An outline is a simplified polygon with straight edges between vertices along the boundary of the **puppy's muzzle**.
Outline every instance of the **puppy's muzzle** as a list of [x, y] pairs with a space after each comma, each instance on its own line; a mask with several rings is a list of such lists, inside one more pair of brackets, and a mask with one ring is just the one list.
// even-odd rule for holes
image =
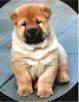
[[25, 42], [28, 44], [37, 44], [43, 42], [44, 40], [43, 33], [42, 35], [43, 32], [38, 29], [40, 28], [33, 28], [29, 29], [26, 33], [25, 31]]

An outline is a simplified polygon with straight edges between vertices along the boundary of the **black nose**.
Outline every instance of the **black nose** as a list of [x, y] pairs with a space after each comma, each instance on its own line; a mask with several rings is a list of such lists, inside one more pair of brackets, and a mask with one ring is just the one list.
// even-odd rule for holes
[[40, 29], [37, 28], [31, 28], [33, 29], [29, 29], [25, 34], [25, 42], [29, 44], [37, 44], [43, 41], [44, 40], [42, 32], [38, 30]]
[[39, 30], [38, 28], [32, 28], [33, 29], [29, 29], [27, 32], [32, 35], [36, 34]]

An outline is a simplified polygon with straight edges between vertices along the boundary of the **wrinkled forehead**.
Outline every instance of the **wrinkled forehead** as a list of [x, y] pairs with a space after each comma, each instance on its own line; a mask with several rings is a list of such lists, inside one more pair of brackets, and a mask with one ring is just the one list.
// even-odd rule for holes
[[17, 14], [20, 16], [24, 17], [28, 17], [35, 18], [36, 16], [40, 16], [41, 15], [42, 17], [42, 8], [44, 8], [44, 5], [40, 4], [28, 4], [24, 5], [21, 7], [17, 9], [16, 10]]

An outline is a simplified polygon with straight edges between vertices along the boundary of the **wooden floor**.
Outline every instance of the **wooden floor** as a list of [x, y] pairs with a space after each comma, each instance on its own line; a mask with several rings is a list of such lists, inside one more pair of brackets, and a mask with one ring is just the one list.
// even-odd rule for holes
[[[61, 86], [62, 85], [56, 86], [55, 90], [55, 94], [46, 100], [52, 100], [53, 100], [67, 92], [70, 88], [74, 86], [77, 81], [77, 73], [78, 71], [77, 66], [78, 62], [77, 55], [78, 54], [77, 50], [77, 16], [75, 12], [70, 8], [66, 5], [62, 3], [57, 0], [50, 0], [47, 2], [44, 0], [46, 5], [48, 4], [48, 5], [52, 10], [52, 25], [54, 28], [58, 39], [62, 44], [66, 50], [68, 54], [69, 66], [69, 73], [71, 81], [69, 84]], [[11, 61], [10, 63], [11, 58], [10, 53], [10, 49], [8, 49], [4, 47], [6, 43], [10, 43], [11, 41], [11, 33], [13, 28], [12, 27], [11, 23], [9, 19], [9, 16], [15, 9], [16, 8], [21, 5], [30, 1], [31, 3], [31, 0], [24, 0], [11, 0], [11, 2], [7, 3], [4, 7], [0, 9], [0, 91], [7, 95], [13, 99], [18, 100], [27, 100], [27, 102], [34, 100], [34, 102], [40, 100], [41, 102], [46, 101], [43, 99], [41, 99], [37, 97], [33, 94], [32, 96], [25, 98], [27, 97], [18, 97], [16, 93], [16, 82], [14, 77], [13, 76], [11, 68]], [[39, 0], [38, 0], [39, 3], [41, 1]], [[43, 0], [41, 0], [42, 2]]]

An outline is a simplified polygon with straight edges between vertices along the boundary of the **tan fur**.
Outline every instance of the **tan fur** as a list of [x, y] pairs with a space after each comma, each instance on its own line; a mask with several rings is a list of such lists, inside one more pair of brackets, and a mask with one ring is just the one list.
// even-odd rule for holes
[[[13, 31], [12, 40], [12, 61], [13, 71], [15, 75], [17, 81], [18, 89], [18, 93], [20, 96], [29, 95], [33, 92], [32, 85], [32, 80], [36, 80], [38, 78], [37, 82], [36, 83], [37, 95], [41, 97], [47, 97], [51, 95], [53, 91], [52, 92], [52, 87], [57, 76], [57, 81], [61, 83], [67, 82], [69, 81], [68, 72], [68, 68], [67, 57], [66, 53], [64, 49], [59, 43], [57, 40], [55, 34], [54, 36], [54, 31], [51, 31], [50, 24], [49, 22], [51, 14], [51, 10], [43, 5], [33, 3], [35, 4], [27, 4], [19, 8], [11, 15], [11, 19], [14, 25], [15, 30]], [[47, 38], [43, 43], [35, 45], [29, 45], [24, 43], [24, 35], [25, 29], [26, 29], [26, 33], [28, 29], [34, 27], [32, 28], [37, 27], [36, 22], [37, 19], [42, 21], [42, 23], [38, 26], [40, 26], [40, 30], [43, 32], [43, 36], [47, 36]], [[26, 28], [24, 27], [22, 25], [23, 22], [27, 22], [27, 26]], [[59, 69], [59, 74], [58, 72]]]

